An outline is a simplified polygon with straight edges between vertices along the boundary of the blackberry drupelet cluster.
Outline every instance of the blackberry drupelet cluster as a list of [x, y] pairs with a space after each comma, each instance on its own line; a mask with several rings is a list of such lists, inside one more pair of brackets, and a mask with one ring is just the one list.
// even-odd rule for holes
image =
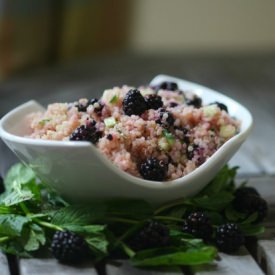
[[103, 105], [98, 99], [94, 98], [91, 99], [87, 101], [81, 102], [81, 101], [75, 106], [79, 109], [77, 110], [81, 112], [86, 112], [88, 107], [88, 106], [92, 105], [94, 106], [94, 110], [96, 114], [101, 115], [101, 112], [104, 106]]
[[71, 134], [70, 139], [72, 141], [88, 141], [94, 144], [96, 144], [98, 141], [100, 137], [101, 139], [102, 133], [96, 129], [96, 121], [93, 120], [88, 122], [87, 123], [86, 125], [82, 125], [79, 127]]
[[253, 195], [260, 196], [258, 192], [255, 188], [251, 187], [241, 187], [237, 189], [236, 190], [234, 194], [236, 198], [237, 197], [243, 199], [247, 196]]
[[177, 83], [173, 82], [162, 82], [161, 84], [156, 86], [157, 87], [153, 87], [157, 90], [161, 90], [159, 89], [165, 90], [174, 91], [178, 90], [178, 86]]
[[140, 164], [139, 171], [142, 177], [147, 180], [158, 181], [162, 181], [166, 178], [168, 167], [166, 163], [164, 161], [156, 159], [157, 158], [151, 157], [150, 157]]
[[76, 106], [79, 112], [86, 112], [87, 110], [88, 105], [89, 107], [89, 102], [83, 103], [79, 102]]
[[194, 237], [203, 239], [204, 241], [208, 241], [211, 239], [213, 231], [211, 222], [208, 216], [203, 212], [197, 211], [199, 212], [194, 212], [190, 214], [184, 222], [182, 227], [182, 231], [186, 233], [192, 234]]
[[152, 109], [156, 110], [162, 107], [163, 106], [163, 102], [160, 96], [155, 94], [150, 94], [145, 96], [145, 100], [147, 105], [147, 109]]
[[197, 149], [198, 151], [199, 146], [196, 144], [189, 144], [191, 145], [187, 146], [186, 151], [186, 155], [188, 160], [192, 160], [196, 151]]
[[146, 102], [144, 98], [141, 94], [139, 90], [136, 89], [132, 89], [128, 91], [123, 101], [123, 110], [125, 114], [130, 116], [133, 115], [140, 115], [145, 111], [147, 110], [147, 106]]
[[214, 102], [209, 104], [210, 105], [217, 105], [217, 107], [221, 109], [222, 110], [223, 110], [228, 113], [228, 109], [226, 105], [222, 103], [218, 102]]
[[89, 100], [89, 105], [93, 105], [94, 109], [94, 112], [98, 115], [100, 116], [103, 108], [104, 106], [98, 99], [94, 98]]
[[186, 100], [186, 104], [189, 105], [194, 106], [196, 108], [200, 108], [202, 105], [202, 100], [199, 96], [195, 95], [194, 94], [193, 98], [190, 98]]
[[144, 249], [154, 248], [159, 247], [163, 247], [170, 244], [169, 243], [170, 239], [169, 235], [169, 231], [168, 227], [161, 223], [156, 221], [150, 221], [143, 227], [141, 231], [136, 234], [129, 242], [130, 247], [135, 250], [138, 251]]
[[237, 189], [235, 193], [235, 198], [233, 202], [233, 205], [235, 209], [243, 213], [247, 214], [247, 216], [248, 216], [256, 212], [258, 214], [257, 218], [255, 222], [256, 223], [262, 222], [267, 215], [268, 209], [267, 202], [262, 198], [261, 198], [259, 194], [254, 188], [250, 187], [243, 187], [238, 189]]
[[156, 123], [160, 124], [162, 127], [167, 128], [168, 128], [174, 125], [175, 120], [172, 113], [168, 111], [166, 111], [163, 107], [161, 110], [160, 108], [159, 115], [159, 119], [156, 120]]
[[68, 231], [56, 231], [52, 239], [51, 246], [51, 252], [54, 257], [61, 262], [68, 263], [77, 263], [83, 261], [86, 257], [88, 253], [89, 250], [87, 244], [84, 239], [80, 236], [72, 232]]
[[228, 253], [231, 253], [237, 251], [244, 243], [244, 237], [241, 231], [237, 225], [233, 223], [228, 223], [222, 225], [217, 228], [216, 233], [216, 245], [220, 251]]
[[174, 130], [176, 134], [182, 141], [184, 143], [187, 145], [191, 144], [190, 143], [190, 139], [189, 137], [190, 135], [190, 130], [185, 127], [176, 127], [175, 125]]

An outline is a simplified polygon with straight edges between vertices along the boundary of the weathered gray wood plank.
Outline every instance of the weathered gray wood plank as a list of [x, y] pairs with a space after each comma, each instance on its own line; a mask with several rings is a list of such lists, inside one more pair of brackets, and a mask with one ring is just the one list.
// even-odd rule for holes
[[183, 274], [183, 273], [180, 268], [169, 268], [149, 269], [144, 269], [132, 267], [127, 261], [122, 261], [121, 260], [120, 265], [114, 265], [108, 264], [106, 267], [106, 271], [107, 275], [178, 275]]
[[191, 270], [197, 275], [221, 275], [219, 274], [226, 275], [242, 275], [246, 274], [253, 275], [262, 275], [264, 274], [258, 265], [253, 258], [244, 247], [239, 253], [234, 255], [230, 255], [222, 253], [220, 255], [221, 260], [216, 262], [212, 265], [203, 266], [199, 267], [195, 267]]
[[10, 273], [8, 263], [7, 258], [0, 250], [0, 274], [3, 275], [10, 275]]
[[258, 243], [258, 262], [263, 266], [266, 271], [268, 275], [274, 275], [275, 273], [275, 241], [274, 239], [272, 240], [260, 240]]
[[248, 176], [246, 175], [252, 176], [256, 176], [262, 174], [264, 171], [257, 161], [257, 160], [253, 155], [248, 145], [248, 143], [244, 143], [240, 149], [233, 157], [229, 162], [230, 167], [237, 166], [239, 167], [238, 174], [238, 176]]
[[19, 265], [20, 275], [54, 275], [97, 275], [97, 272], [95, 268], [91, 266], [80, 267], [76, 267], [59, 264], [56, 260], [52, 259], [21, 259], [19, 263]]

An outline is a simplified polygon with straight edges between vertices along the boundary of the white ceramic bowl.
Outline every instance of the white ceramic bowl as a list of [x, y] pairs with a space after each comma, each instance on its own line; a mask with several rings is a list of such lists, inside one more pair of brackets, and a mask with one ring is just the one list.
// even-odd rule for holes
[[135, 177], [122, 171], [98, 151], [95, 146], [88, 142], [55, 141], [39, 140], [23, 137], [29, 134], [26, 119], [26, 114], [45, 109], [35, 101], [30, 101], [16, 108], [3, 117], [0, 122], [0, 135], [3, 140], [8, 146], [18, 157], [22, 161], [33, 169], [39, 177], [67, 198], [74, 201], [90, 200], [94, 198], [111, 198], [118, 197], [137, 198], [144, 199], [152, 203], [157, 204], [182, 197], [190, 196], [199, 192], [229, 160], [237, 151], [249, 134], [251, 130], [253, 121], [250, 113], [247, 109], [237, 102], [215, 91], [197, 84], [176, 78], [163, 75], [159, 75], [152, 80], [151, 84], [156, 85], [164, 81], [172, 81], [177, 83], [180, 89], [193, 92], [202, 98], [204, 104], [216, 101], [221, 102], [227, 105], [230, 115], [235, 117], [241, 121], [241, 128], [239, 133], [228, 141], [213, 154], [207, 161], [194, 171], [183, 177], [172, 181], [160, 182], [154, 182]]

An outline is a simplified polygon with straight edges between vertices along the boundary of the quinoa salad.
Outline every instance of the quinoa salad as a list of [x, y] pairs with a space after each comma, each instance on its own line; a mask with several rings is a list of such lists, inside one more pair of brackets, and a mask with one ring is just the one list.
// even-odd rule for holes
[[229, 115], [227, 106], [220, 102], [215, 102], [204, 105], [201, 98], [190, 92], [180, 90], [177, 84], [172, 82], [164, 82], [155, 87], [143, 86], [136, 88], [127, 86], [115, 87], [104, 91], [101, 99], [90, 99], [82, 98], [77, 101], [68, 103], [56, 103], [50, 104], [44, 113], [34, 113], [29, 116], [31, 132], [29, 138], [51, 140], [89, 141], [120, 169], [134, 176], [155, 181], [165, 181], [177, 179], [191, 172], [201, 165], [222, 146], [225, 142], [238, 133], [241, 123]]

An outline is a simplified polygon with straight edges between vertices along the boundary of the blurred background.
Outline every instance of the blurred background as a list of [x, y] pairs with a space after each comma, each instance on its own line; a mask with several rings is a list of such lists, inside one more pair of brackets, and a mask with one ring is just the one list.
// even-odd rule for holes
[[255, 128], [251, 140], [243, 146], [243, 153], [235, 163], [242, 163], [242, 173], [249, 173], [253, 171], [275, 173], [275, 145], [273, 141], [275, 130], [269, 125], [274, 125], [275, 111], [274, 107], [275, 103], [275, 1], [267, 0], [110, 0], [0, 0], [0, 117], [13, 108], [29, 99], [35, 99], [45, 105], [55, 101], [70, 101], [82, 97], [99, 96], [105, 88], [123, 84], [136, 85], [147, 83], [157, 74], [165, 73], [209, 86], [235, 98], [254, 112]]
[[49, 65], [57, 65], [81, 59], [92, 58], [96, 56], [118, 53], [167, 54], [183, 53], [190, 54], [221, 54], [225, 53], [229, 54], [275, 52], [275, 1], [269, 0], [264, 1], [258, 0], [203, 0], [170, 0], [58, 0], [0, 0], [0, 79], [5, 79], [16, 73]]

